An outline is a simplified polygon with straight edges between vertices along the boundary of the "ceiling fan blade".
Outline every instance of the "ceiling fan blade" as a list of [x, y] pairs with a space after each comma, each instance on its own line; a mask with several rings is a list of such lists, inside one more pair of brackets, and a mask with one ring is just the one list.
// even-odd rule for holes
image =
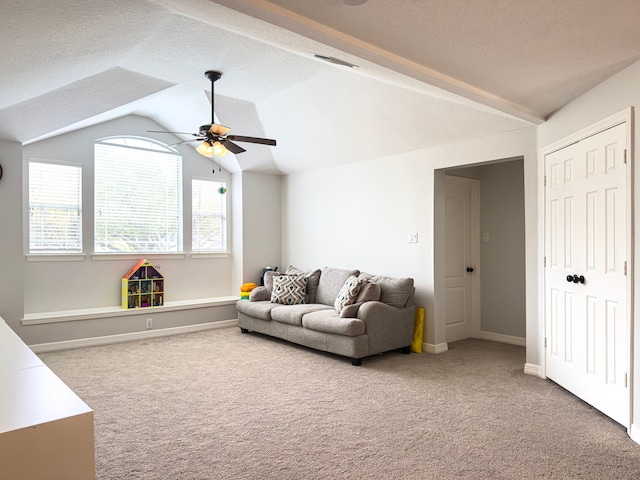
[[225, 148], [231, 152], [235, 154], [237, 154], [245, 152], [246, 150], [238, 145], [232, 142], [228, 139], [222, 139], [220, 141]]
[[217, 135], [221, 136], [226, 134], [230, 129], [229, 127], [224, 126], [216, 124], [211, 124], [210, 129], [209, 127], [209, 132], [215, 135]]
[[196, 138], [179, 142], [169, 145], [168, 144], [169, 147], [176, 146], [184, 144], [199, 141], [203, 141], [207, 139], [203, 137], [199, 137], [197, 138]]
[[259, 144], [269, 145], [276, 146], [276, 140], [254, 137], [242, 136], [234, 135], [230, 135], [226, 137], [230, 140], [244, 142]]

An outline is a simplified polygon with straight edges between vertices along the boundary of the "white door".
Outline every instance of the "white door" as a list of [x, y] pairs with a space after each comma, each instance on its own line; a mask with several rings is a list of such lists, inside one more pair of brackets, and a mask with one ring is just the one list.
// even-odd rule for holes
[[445, 280], [446, 334], [447, 342], [455, 341], [479, 335], [477, 320], [479, 314], [478, 275], [479, 209], [479, 181], [460, 177], [446, 176], [445, 211]]
[[626, 266], [627, 260], [627, 205], [626, 124], [621, 124], [545, 156], [545, 254], [546, 376], [623, 425], [627, 425], [629, 418], [629, 394], [627, 386], [629, 339]]

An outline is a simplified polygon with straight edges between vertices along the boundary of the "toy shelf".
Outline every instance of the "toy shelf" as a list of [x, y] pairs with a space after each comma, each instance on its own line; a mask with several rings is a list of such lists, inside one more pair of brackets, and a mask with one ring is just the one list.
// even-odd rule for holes
[[164, 278], [148, 260], [142, 259], [135, 264], [122, 278], [122, 308], [128, 309], [154, 307], [163, 306], [164, 302]]

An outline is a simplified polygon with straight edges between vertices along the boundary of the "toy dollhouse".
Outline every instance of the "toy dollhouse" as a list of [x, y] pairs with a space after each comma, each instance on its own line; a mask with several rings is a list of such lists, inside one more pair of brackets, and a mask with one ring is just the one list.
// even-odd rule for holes
[[129, 309], [162, 306], [164, 303], [164, 278], [152, 264], [147, 259], [140, 259], [122, 278], [122, 308]]

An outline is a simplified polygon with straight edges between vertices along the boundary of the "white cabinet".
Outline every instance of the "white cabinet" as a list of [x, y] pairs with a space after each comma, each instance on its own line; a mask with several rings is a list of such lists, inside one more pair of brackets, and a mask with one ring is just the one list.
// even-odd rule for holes
[[0, 316], [0, 463], [3, 477], [15, 480], [42, 480], [63, 478], [67, 480], [95, 479], [94, 424], [93, 411], [42, 362], [6, 324]]

